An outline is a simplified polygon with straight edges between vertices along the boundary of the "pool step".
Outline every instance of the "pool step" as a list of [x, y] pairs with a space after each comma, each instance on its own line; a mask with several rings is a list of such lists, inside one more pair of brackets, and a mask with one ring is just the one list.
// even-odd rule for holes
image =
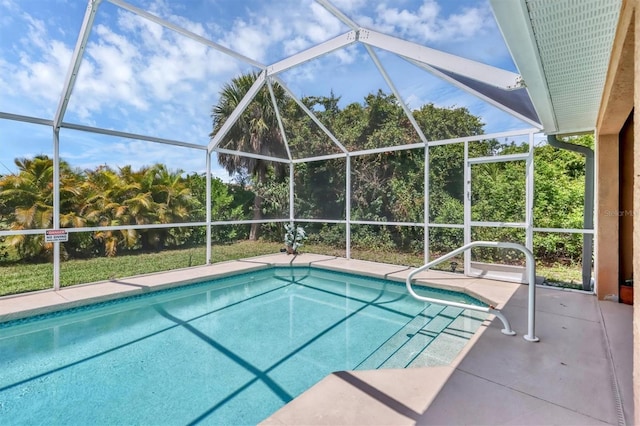
[[368, 369], [417, 367], [439, 365], [448, 365], [466, 343], [486, 317], [486, 314], [470, 311], [465, 311], [459, 308], [431, 304], [420, 314], [405, 325], [359, 365], [355, 368], [361, 370]]
[[487, 317], [486, 313], [474, 311], [465, 311], [460, 314], [448, 325], [446, 329], [437, 336], [407, 367], [419, 367], [449, 365], [462, 349]]
[[[436, 336], [423, 332], [431, 322], [437, 319], [442, 311], [446, 309], [443, 305], [429, 304], [423, 311], [406, 324], [385, 342], [374, 352], [355, 368], [361, 370], [381, 368], [386, 362], [397, 356], [398, 351], [406, 346], [412, 340], [418, 336], [416, 340], [425, 341], [431, 340]], [[402, 352], [410, 351], [412, 349], [408, 349]]]
[[463, 311], [463, 309], [448, 306], [441, 310], [439, 314], [430, 321], [420, 330], [416, 333], [401, 347], [396, 350], [393, 355], [383, 364], [378, 368], [404, 368], [409, 366], [423, 351], [437, 340], [447, 328]]

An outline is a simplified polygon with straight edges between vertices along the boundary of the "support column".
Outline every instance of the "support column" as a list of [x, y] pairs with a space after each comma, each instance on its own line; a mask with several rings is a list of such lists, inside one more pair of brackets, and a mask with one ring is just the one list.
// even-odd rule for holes
[[609, 298], [617, 301], [618, 293], [619, 257], [618, 241], [619, 231], [618, 211], [619, 207], [619, 157], [618, 134], [611, 135], [596, 135], [596, 166], [598, 170], [596, 185], [597, 194], [596, 219], [595, 227], [596, 233], [595, 252], [597, 296], [600, 300]]
[[351, 259], [351, 158], [348, 154], [345, 159], [346, 161], [346, 193], [345, 202], [346, 236], [346, 252], [345, 256], [347, 259]]
[[295, 196], [295, 189], [294, 178], [295, 180], [294, 165], [292, 161], [289, 164], [289, 219], [291, 224], [293, 224], [295, 217], [294, 205], [295, 201], [294, 194]]
[[430, 165], [429, 148], [428, 144], [425, 144], [424, 151], [424, 188], [423, 192], [424, 198], [424, 236], [424, 264], [428, 263], [430, 259], [430, 230], [429, 226], [430, 220], [430, 206], [429, 202], [430, 192]]
[[[53, 210], [52, 229], [60, 229], [60, 167], [59, 144], [59, 128], [54, 128], [53, 131], [53, 204]], [[60, 242], [53, 242], [53, 287], [55, 291], [60, 291]]]
[[206, 187], [206, 257], [205, 264], [211, 264], [212, 254], [212, 234], [211, 211], [212, 204], [211, 193], [211, 153], [207, 150], [205, 159], [206, 167], [205, 177]]

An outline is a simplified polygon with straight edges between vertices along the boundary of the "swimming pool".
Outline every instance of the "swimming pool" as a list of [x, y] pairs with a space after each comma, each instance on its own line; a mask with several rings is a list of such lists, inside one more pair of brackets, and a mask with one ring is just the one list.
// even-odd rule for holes
[[[10, 424], [256, 424], [333, 371], [342, 370], [409, 367], [448, 364], [484, 320], [485, 314], [416, 301], [407, 295], [402, 283], [310, 268], [291, 267], [262, 270], [183, 287], [22, 320], [0, 324], [0, 417]], [[469, 303], [482, 304], [466, 295], [432, 289], [420, 289], [421, 294]]]

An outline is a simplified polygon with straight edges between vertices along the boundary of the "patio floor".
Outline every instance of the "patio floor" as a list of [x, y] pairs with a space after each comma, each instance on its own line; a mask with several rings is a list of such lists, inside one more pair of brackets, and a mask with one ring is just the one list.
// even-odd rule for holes
[[[611, 302], [600, 302], [593, 295], [537, 287], [536, 334], [541, 340], [537, 343], [526, 342], [522, 337], [527, 329], [527, 286], [462, 276], [445, 272], [429, 271], [419, 275], [419, 280], [434, 286], [462, 291], [501, 308], [519, 335], [512, 337], [502, 335], [500, 321], [486, 322], [449, 366], [333, 373], [265, 420], [263, 425], [310, 424], [408, 424], [577, 424], [623, 424], [633, 419], [632, 358], [632, 307]], [[206, 277], [219, 276], [276, 265], [312, 265], [321, 268], [351, 272], [403, 281], [412, 268], [309, 254], [295, 256], [273, 255], [61, 289], [0, 298], [0, 322], [22, 317], [198, 281]]]

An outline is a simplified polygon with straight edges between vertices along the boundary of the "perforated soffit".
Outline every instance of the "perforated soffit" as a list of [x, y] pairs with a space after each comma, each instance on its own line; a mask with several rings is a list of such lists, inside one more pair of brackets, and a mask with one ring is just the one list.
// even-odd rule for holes
[[594, 130], [600, 103], [621, 4], [621, 0], [490, 0], [496, 17], [515, 62], [523, 77], [546, 133], [570, 134]]

